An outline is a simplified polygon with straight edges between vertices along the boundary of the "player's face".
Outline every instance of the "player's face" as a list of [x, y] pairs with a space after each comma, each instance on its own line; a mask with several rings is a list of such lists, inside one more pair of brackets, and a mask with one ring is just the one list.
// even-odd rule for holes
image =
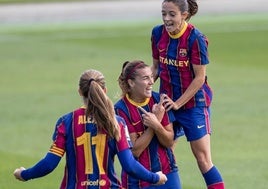
[[174, 35], [179, 33], [181, 30], [186, 17], [187, 17], [187, 12], [182, 13], [176, 5], [172, 2], [163, 2], [162, 5], [162, 19], [164, 23], [166, 30], [170, 33]]
[[146, 68], [138, 69], [137, 70], [137, 75], [134, 80], [131, 80], [131, 91], [129, 94], [132, 100], [136, 102], [140, 103], [144, 102], [147, 98], [150, 98], [152, 94], [152, 90], [154, 82], [153, 75], [151, 70], [150, 67], [144, 67]]

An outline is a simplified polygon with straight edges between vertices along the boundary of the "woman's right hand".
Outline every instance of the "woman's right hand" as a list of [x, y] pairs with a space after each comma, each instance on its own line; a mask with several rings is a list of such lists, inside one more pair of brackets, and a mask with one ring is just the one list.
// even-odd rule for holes
[[16, 179], [20, 180], [21, 181], [25, 181], [21, 176], [21, 172], [26, 169], [23, 167], [22, 167], [15, 169], [15, 171], [13, 173]]
[[166, 175], [161, 172], [163, 171], [160, 171], [155, 173], [158, 174], [160, 178], [158, 182], [157, 181], [156, 185], [162, 185], [166, 183], [167, 179]]
[[168, 111], [172, 109], [174, 110], [178, 110], [179, 108], [177, 104], [168, 96], [166, 94], [162, 94], [164, 99], [163, 102], [164, 108], [165, 106], [166, 111]]

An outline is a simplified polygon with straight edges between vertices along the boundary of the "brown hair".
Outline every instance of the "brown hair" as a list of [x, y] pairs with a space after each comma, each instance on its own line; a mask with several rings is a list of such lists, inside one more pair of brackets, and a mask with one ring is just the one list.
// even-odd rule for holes
[[122, 96], [125, 96], [129, 91], [130, 87], [128, 83], [128, 81], [129, 79], [134, 80], [136, 78], [137, 74], [137, 70], [140, 69], [147, 67], [149, 66], [142, 61], [140, 60], [135, 60], [130, 62], [128, 61], [124, 62], [123, 64], [121, 73], [118, 79], [118, 82], [120, 87], [122, 91]]
[[198, 5], [196, 1], [197, 0], [165, 0], [162, 2], [172, 2], [178, 7], [181, 12], [185, 12], [186, 11], [188, 12], [188, 16], [187, 16], [186, 20], [189, 21], [191, 17], [195, 15], [198, 11]]
[[115, 117], [114, 107], [112, 101], [109, 99], [104, 90], [105, 88], [105, 79], [102, 73], [96, 70], [91, 69], [84, 71], [80, 77], [79, 84], [79, 88], [84, 99], [84, 102], [86, 106], [86, 116], [88, 117], [92, 115], [96, 123], [98, 128], [106, 131], [109, 137], [119, 140], [120, 136], [119, 127]]

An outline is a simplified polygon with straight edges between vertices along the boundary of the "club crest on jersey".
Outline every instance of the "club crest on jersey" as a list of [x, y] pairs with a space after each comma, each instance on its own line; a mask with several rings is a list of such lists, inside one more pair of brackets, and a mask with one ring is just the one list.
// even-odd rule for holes
[[186, 57], [187, 55], [187, 49], [180, 49], [179, 52], [179, 56], [182, 57]]

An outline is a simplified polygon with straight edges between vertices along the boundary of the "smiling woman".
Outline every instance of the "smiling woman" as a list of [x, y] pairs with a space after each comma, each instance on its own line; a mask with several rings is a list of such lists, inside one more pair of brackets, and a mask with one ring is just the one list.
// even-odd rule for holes
[[[177, 164], [176, 163], [175, 157], [171, 148], [173, 146], [174, 142], [173, 138], [174, 136], [172, 124], [174, 114], [165, 112], [163, 105], [163, 98], [157, 93], [152, 91], [154, 81], [152, 72], [149, 66], [142, 61], [138, 60], [133, 61], [128, 61], [123, 64], [121, 73], [118, 80], [122, 93], [122, 97], [115, 105], [115, 109], [117, 114], [125, 119], [130, 134], [130, 138], [133, 144], [132, 151], [133, 155], [138, 159], [138, 161], [148, 169], [154, 172], [161, 171], [167, 175], [168, 181], [163, 186], [163, 188], [180, 189], [181, 187]], [[144, 182], [138, 179], [132, 177], [123, 171], [122, 178], [122, 183], [125, 188], [156, 188], [148, 182]]]
[[[152, 56], [153, 62], [152, 69], [154, 74], [154, 78], [160, 80], [159, 92], [165, 94], [164, 106], [167, 111], [172, 110], [177, 120], [173, 124], [175, 129], [180, 131], [182, 127], [186, 137], [190, 144], [191, 149], [205, 181], [208, 189], [224, 189], [224, 183], [220, 173], [212, 161], [210, 141], [211, 130], [210, 119], [210, 107], [213, 93], [208, 83], [207, 74], [207, 65], [209, 64], [208, 47], [208, 38], [189, 22], [190, 18], [198, 12], [198, 5], [196, 0], [163, 0], [162, 5], [162, 18], [163, 24], [155, 26], [152, 30], [151, 38]], [[176, 62], [176, 64], [170, 64], [170, 62]], [[178, 138], [175, 133], [176, 138]]]

